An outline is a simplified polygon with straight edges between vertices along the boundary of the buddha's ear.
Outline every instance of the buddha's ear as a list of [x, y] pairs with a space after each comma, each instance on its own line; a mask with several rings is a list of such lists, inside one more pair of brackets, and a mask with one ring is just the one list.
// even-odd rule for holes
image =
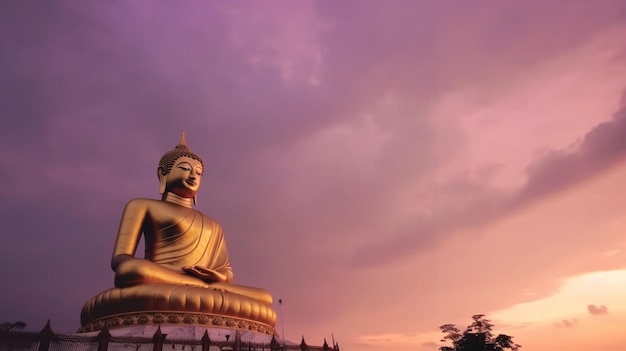
[[159, 180], [159, 194], [164, 194], [166, 187], [166, 177], [164, 174], [164, 168], [162, 167], [158, 167], [157, 173]]

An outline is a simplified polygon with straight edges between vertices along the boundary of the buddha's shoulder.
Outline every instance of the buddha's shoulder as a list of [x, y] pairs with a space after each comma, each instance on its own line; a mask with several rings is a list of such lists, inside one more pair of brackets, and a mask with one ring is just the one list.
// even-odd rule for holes
[[142, 198], [136, 198], [127, 202], [126, 207], [125, 205], [126, 210], [132, 210], [147, 209], [159, 207], [165, 207], [164, 201], [154, 199]]
[[164, 201], [155, 199], [143, 198], [137, 198], [129, 201], [126, 205], [126, 210], [132, 212], [145, 210], [146, 211], [152, 212], [153, 210], [158, 211], [172, 212], [185, 211], [192, 211], [196, 213], [203, 218], [204, 223], [215, 225], [221, 227], [221, 225], [218, 221], [196, 209], [192, 209], [184, 208], [174, 204]]
[[127, 206], [130, 205], [141, 205], [150, 204], [150, 205], [162, 203], [164, 202], [161, 200], [145, 198], [136, 198], [129, 201], [128, 200]]

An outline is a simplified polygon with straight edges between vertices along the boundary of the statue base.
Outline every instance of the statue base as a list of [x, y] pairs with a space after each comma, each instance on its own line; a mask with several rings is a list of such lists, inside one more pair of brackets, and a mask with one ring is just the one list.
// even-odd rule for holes
[[114, 336], [113, 330], [151, 330], [151, 332], [146, 332], [151, 336], [156, 330], [159, 324], [162, 328], [162, 332], [164, 332], [163, 328], [188, 331], [193, 330], [202, 330], [202, 333], [209, 328], [219, 330], [225, 330], [232, 334], [235, 330], [241, 333], [245, 332], [268, 336], [270, 339], [275, 333], [274, 328], [265, 324], [240, 318], [228, 316], [195, 313], [167, 312], [143, 312], [139, 313], [130, 313], [102, 318], [87, 323], [79, 329], [78, 333], [84, 333], [100, 331], [106, 326]]
[[168, 284], [146, 284], [125, 288], [113, 288], [96, 295], [84, 305], [81, 314], [81, 324], [80, 333], [98, 331], [106, 327], [111, 330], [133, 326], [162, 325], [195, 326], [203, 328], [222, 328], [253, 332], [272, 336], [275, 332], [274, 327], [276, 319], [276, 314], [270, 303], [216, 289]]

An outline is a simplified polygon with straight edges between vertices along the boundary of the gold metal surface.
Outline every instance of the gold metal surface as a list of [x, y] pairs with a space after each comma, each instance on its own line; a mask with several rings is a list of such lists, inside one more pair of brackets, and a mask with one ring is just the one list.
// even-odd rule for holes
[[[115, 273], [115, 288], [99, 294], [86, 303], [81, 314], [82, 330], [90, 329], [106, 320], [115, 321], [115, 316], [165, 312], [176, 315], [187, 313], [204, 313], [213, 320], [220, 315], [229, 320], [248, 321], [242, 324], [258, 330], [273, 329], [276, 318], [275, 311], [271, 308], [272, 298], [268, 292], [262, 289], [233, 284], [233, 274], [221, 225], [213, 219], [192, 208], [200, 185], [204, 169], [202, 160], [187, 148], [184, 132], [177, 146], [162, 157], [157, 172], [162, 200], [146, 199], [134, 199], [127, 204], [123, 213], [110, 265]], [[134, 257], [142, 234], [145, 242], [145, 258]], [[265, 325], [265, 329], [259, 327], [258, 323]], [[150, 323], [161, 319], [149, 319]]]
[[178, 312], [142, 312], [138, 313], [130, 313], [112, 316], [90, 322], [80, 328], [79, 333], [84, 333], [102, 330], [106, 326], [110, 329], [117, 327], [140, 325], [159, 324], [200, 325], [208, 327], [247, 330], [269, 335], [277, 335], [274, 328], [262, 323], [229, 316], [210, 314], [201, 314]]

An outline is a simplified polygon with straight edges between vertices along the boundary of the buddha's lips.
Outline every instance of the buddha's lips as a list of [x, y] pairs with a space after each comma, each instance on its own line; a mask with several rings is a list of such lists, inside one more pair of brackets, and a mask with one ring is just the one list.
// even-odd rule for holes
[[186, 182], [186, 183], [190, 185], [195, 186], [196, 184], [195, 180], [188, 179], [184, 181]]

